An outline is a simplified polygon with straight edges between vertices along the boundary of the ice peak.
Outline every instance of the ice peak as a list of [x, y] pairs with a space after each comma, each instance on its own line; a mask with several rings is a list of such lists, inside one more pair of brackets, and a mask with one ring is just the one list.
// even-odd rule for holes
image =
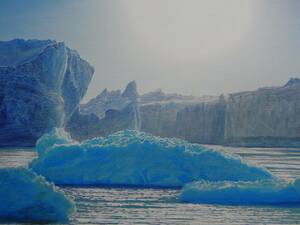
[[100, 97], [107, 96], [108, 92], [108, 90], [106, 87], [100, 94], [98, 97]]
[[296, 85], [300, 84], [300, 78], [295, 77], [294, 79], [293, 77], [289, 79], [289, 80], [285, 85], [285, 87], [290, 86]]
[[126, 97], [130, 99], [131, 100], [132, 100], [136, 99], [138, 95], [137, 90], [137, 86], [135, 81], [132, 81], [128, 83], [123, 93], [122, 94], [123, 97]]

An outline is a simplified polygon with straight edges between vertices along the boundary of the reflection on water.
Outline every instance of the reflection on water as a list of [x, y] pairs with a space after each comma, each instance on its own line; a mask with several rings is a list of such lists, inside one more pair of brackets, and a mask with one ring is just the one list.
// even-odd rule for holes
[[274, 174], [279, 177], [284, 179], [291, 180], [296, 179], [294, 178], [300, 177], [300, 148], [288, 148], [290, 149], [282, 148], [274, 148], [276, 149], [268, 148], [235, 148], [219, 146], [208, 146], [218, 150], [237, 154], [246, 160], [252, 163], [265, 167]]
[[[169, 189], [152, 189], [88, 188], [66, 187], [62, 189], [76, 200], [77, 212], [71, 219], [71, 224], [168, 224], [172, 225], [179, 224], [241, 224], [300, 224], [300, 208], [296, 207], [256, 206], [231, 206], [182, 204], [176, 201], [179, 190]], [[233, 148], [217, 146], [212, 147], [224, 151], [237, 153], [247, 160], [266, 167], [272, 172], [278, 176], [285, 179], [293, 179], [300, 176], [300, 149], [271, 149], [249, 148]], [[20, 149], [16, 150], [8, 149], [2, 149], [0, 152], [0, 167], [15, 166], [25, 166], [36, 155], [31, 149]]]
[[72, 224], [166, 224], [219, 224], [299, 224], [300, 216], [300, 208], [295, 208], [257, 207], [247, 207], [208, 205], [180, 204], [176, 200], [179, 190], [161, 190], [149, 189], [145, 190], [141, 189], [99, 189], [69, 188], [66, 193], [76, 197], [76, 201], [78, 209], [77, 215], [72, 220]]
[[0, 147], [0, 168], [3, 167], [16, 167], [20, 166], [27, 167], [28, 163], [36, 156], [34, 149], [30, 148], [3, 148], [1, 149]]

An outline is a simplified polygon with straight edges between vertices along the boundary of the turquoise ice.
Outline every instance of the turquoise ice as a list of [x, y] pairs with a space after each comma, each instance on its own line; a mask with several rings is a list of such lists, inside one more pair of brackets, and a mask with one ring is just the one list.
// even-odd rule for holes
[[37, 222], [41, 223], [50, 222], [63, 222], [67, 221], [70, 214], [74, 211], [75, 207], [72, 201], [65, 196], [63, 192], [59, 190], [53, 185], [49, 183], [42, 177], [24, 168], [0, 168], [0, 219], [5, 220], [29, 222]]
[[96, 138], [80, 143], [73, 141], [68, 134], [58, 128], [41, 137], [37, 143], [38, 157], [31, 162], [30, 167], [37, 173], [42, 175], [48, 180], [61, 185], [108, 185], [141, 186], [149, 187], [153, 186], [164, 187], [180, 187], [187, 183], [198, 180], [203, 179], [210, 181], [221, 181], [225, 180], [238, 181], [252, 181], [272, 178], [272, 175], [265, 169], [246, 163], [239, 157], [222, 153], [197, 144], [193, 144], [177, 139], [172, 139], [156, 137], [142, 132], [127, 130], [118, 132], [105, 138]]
[[277, 179], [266, 179], [268, 180], [248, 181], [229, 181], [209, 182], [203, 180], [188, 184], [181, 190], [180, 199], [182, 202], [197, 203], [226, 204], [296, 204], [300, 204], [300, 179], [290, 182]]

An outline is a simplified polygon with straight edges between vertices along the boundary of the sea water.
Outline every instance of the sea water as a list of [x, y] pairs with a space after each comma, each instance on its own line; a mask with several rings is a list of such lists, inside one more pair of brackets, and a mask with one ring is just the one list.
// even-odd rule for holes
[[[77, 212], [71, 217], [70, 224], [168, 224], [172, 225], [179, 224], [231, 224], [300, 224], [300, 207], [276, 206], [228, 206], [203, 204], [199, 205], [195, 204], [183, 204], [178, 202], [177, 197], [180, 191], [176, 189], [153, 189], [131, 188], [85, 187], [62, 187], [66, 194], [75, 198]], [[289, 149], [283, 148], [234, 148], [219, 146], [209, 146], [220, 150], [237, 154], [249, 161], [268, 168], [271, 172], [280, 177], [289, 180], [300, 177], [300, 148]], [[22, 148], [16, 149], [0, 149], [0, 167], [9, 167], [26, 166], [28, 162], [35, 157], [34, 149]]]

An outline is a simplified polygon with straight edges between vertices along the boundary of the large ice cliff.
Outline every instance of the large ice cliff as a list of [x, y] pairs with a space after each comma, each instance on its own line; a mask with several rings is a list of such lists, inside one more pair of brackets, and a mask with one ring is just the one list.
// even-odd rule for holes
[[10, 41], [4, 41], [0, 42], [0, 146], [33, 146], [38, 138], [53, 127], [62, 127], [77, 108], [86, 91], [93, 74], [94, 70], [85, 60], [81, 59], [77, 52], [68, 48], [64, 43], [50, 40], [28, 40], [17, 39]]
[[266, 88], [262, 88], [255, 91], [238, 93], [229, 95], [226, 107], [226, 112], [224, 138], [225, 143], [233, 145], [260, 146], [300, 146], [300, 79], [294, 78], [289, 80], [287, 84], [281, 87]]

